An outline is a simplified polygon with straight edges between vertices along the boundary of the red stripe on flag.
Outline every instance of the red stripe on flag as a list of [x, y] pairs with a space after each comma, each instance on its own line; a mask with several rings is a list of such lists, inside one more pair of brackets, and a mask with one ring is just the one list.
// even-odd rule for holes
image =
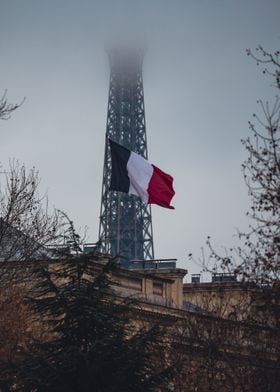
[[151, 204], [156, 204], [169, 209], [174, 209], [174, 207], [170, 205], [171, 200], [175, 193], [173, 189], [173, 177], [172, 177], [155, 166], [153, 165], [153, 173], [148, 186], [148, 192], [149, 196], [148, 203]]

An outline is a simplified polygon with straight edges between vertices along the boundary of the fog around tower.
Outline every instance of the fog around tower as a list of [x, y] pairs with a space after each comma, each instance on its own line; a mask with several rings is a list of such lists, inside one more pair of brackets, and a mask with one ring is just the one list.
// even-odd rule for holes
[[40, 171], [42, 192], [48, 191], [50, 203], [67, 212], [81, 229], [88, 225], [88, 241], [97, 241], [98, 234], [109, 80], [109, 63], [105, 48], [108, 43], [138, 45], [141, 41], [145, 49], [143, 68], [145, 103], [149, 160], [174, 176], [175, 195], [174, 200], [175, 212], [152, 206], [155, 254], [160, 258], [178, 258], [178, 265], [193, 273], [198, 272], [198, 266], [188, 264], [188, 253], [200, 254], [200, 249], [205, 243], [206, 237], [210, 234], [219, 249], [234, 244], [236, 228], [246, 229], [248, 223], [245, 214], [250, 205], [240, 166], [247, 155], [239, 141], [249, 134], [247, 123], [258, 109], [256, 99], [273, 99], [275, 93], [261, 70], [246, 55], [245, 50], [261, 44], [268, 50], [279, 48], [280, 38], [279, 20], [280, 4], [277, 0], [220, 1], [145, 0], [141, 2], [118, 0], [93, 1], [53, 0], [42, 2], [27, 0], [0, 0], [1, 9], [0, 20], [0, 94], [7, 88], [10, 102], [19, 102], [26, 96], [25, 104], [14, 113], [10, 120], [1, 122], [0, 162], [6, 168], [10, 157], [18, 159], [28, 167], [35, 167]]

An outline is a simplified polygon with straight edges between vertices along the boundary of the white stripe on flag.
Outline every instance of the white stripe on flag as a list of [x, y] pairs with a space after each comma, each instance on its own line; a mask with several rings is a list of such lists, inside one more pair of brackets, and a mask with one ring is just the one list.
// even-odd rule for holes
[[130, 180], [129, 194], [132, 194], [140, 197], [143, 202], [148, 203], [149, 197], [148, 193], [148, 189], [149, 183], [153, 173], [153, 168], [151, 164], [145, 159], [141, 156], [131, 151], [130, 156], [128, 160], [127, 165], [128, 176]]

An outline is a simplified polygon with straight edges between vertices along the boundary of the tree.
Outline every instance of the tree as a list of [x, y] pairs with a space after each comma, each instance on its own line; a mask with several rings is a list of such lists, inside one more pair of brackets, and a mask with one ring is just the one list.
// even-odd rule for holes
[[47, 327], [48, 333], [43, 340], [36, 342], [32, 341], [27, 351], [23, 353], [20, 362], [6, 364], [1, 373], [5, 376], [5, 388], [20, 391], [65, 391], [69, 392], [98, 391], [102, 392], [127, 391], [152, 391], [166, 380], [170, 369], [160, 367], [154, 357], [155, 348], [163, 338], [163, 333], [157, 325], [141, 327], [131, 322], [132, 313], [139, 304], [118, 297], [110, 288], [110, 275], [116, 267], [114, 258], [103, 264], [97, 256], [88, 256], [81, 252], [79, 237], [75, 232], [71, 221], [66, 236], [68, 236], [73, 247], [68, 259], [35, 268], [33, 279], [36, 283], [29, 293], [27, 301], [33, 311], [33, 323], [44, 323]]
[[[239, 233], [240, 244], [237, 248], [229, 250], [225, 257], [218, 254], [211, 244], [210, 236], [207, 241], [212, 258], [216, 259], [214, 271], [220, 268], [224, 271], [233, 272], [239, 280], [246, 282], [250, 281], [262, 286], [266, 284], [270, 286], [279, 282], [280, 274], [280, 99], [277, 94], [272, 105], [267, 102], [259, 101], [262, 115], [253, 115], [256, 123], [249, 121], [249, 126], [252, 136], [241, 141], [248, 152], [248, 159], [242, 164], [243, 175], [252, 201], [251, 210], [246, 214], [252, 218], [252, 223], [247, 233]], [[256, 60], [258, 65], [264, 65], [263, 74], [273, 77], [273, 85], [279, 92], [280, 88], [280, 52], [269, 53], [261, 46], [257, 46], [255, 53], [248, 49], [246, 54]], [[204, 268], [210, 270], [204, 261]]]
[[[0, 339], [1, 343], [0, 348], [0, 363], [12, 360], [21, 347], [22, 348], [28, 341], [28, 336], [23, 333], [29, 328], [28, 324], [29, 320], [27, 316], [27, 306], [22, 302], [23, 290], [22, 286], [9, 285], [4, 286], [1, 281], [0, 296]], [[1, 381], [0, 383], [0, 391], [1, 389]]]
[[[35, 257], [46, 255], [46, 250], [45, 246], [52, 241], [57, 241], [61, 236], [59, 214], [55, 211], [50, 214], [48, 207], [48, 202], [46, 197], [40, 197], [38, 193], [39, 181], [38, 174], [33, 167], [28, 173], [24, 165], [20, 166], [18, 162], [12, 161], [8, 172], [0, 173], [6, 175], [5, 185], [1, 184], [0, 189], [0, 261], [21, 260], [29, 260]], [[23, 104], [25, 98], [18, 104], [10, 104], [7, 98], [7, 89], [0, 99], [0, 120], [8, 120], [13, 112]]]
[[173, 380], [175, 386], [173, 390], [177, 392], [192, 392], [196, 391], [205, 392], [217, 391], [238, 392], [261, 392], [265, 391], [274, 392], [278, 391], [280, 378], [279, 369], [279, 359], [276, 348], [279, 344], [279, 337], [273, 329], [265, 328], [251, 324], [227, 320], [216, 317], [189, 313], [187, 317], [176, 321], [173, 332], [173, 345], [171, 354], [172, 360], [175, 356], [179, 366], [174, 367]]
[[[252, 390], [248, 387], [252, 382], [253, 390], [266, 390], [273, 391], [279, 389], [279, 342], [280, 288], [279, 284], [280, 272], [280, 100], [277, 94], [272, 105], [267, 102], [257, 101], [261, 109], [261, 115], [253, 114], [254, 122], [249, 122], [249, 128], [252, 135], [241, 141], [248, 153], [248, 157], [242, 166], [243, 174], [251, 201], [251, 209], [247, 214], [251, 219], [252, 223], [246, 233], [239, 233], [240, 244], [237, 248], [226, 250], [226, 255], [220, 255], [212, 245], [210, 236], [207, 240], [210, 258], [203, 253], [201, 262], [203, 269], [212, 273], [220, 271], [234, 274], [236, 278], [236, 287], [243, 291], [245, 300], [244, 306], [240, 310], [240, 302], [233, 306], [238, 310], [232, 313], [233, 318], [240, 316], [244, 323], [235, 323], [241, 331], [237, 333], [240, 345], [250, 343], [251, 347], [261, 350], [243, 364], [240, 358], [233, 359], [229, 356], [226, 360], [227, 375], [232, 376], [236, 373], [237, 377], [229, 390], [245, 391]], [[263, 74], [273, 77], [273, 85], [279, 93], [280, 86], [280, 52], [269, 53], [260, 46], [254, 51], [248, 50], [247, 54], [256, 61], [258, 65], [264, 65]], [[221, 344], [225, 339], [224, 333], [216, 329], [211, 343], [213, 349], [208, 359], [215, 360], [215, 351], [221, 351]], [[242, 325], [251, 331], [249, 335], [242, 333]], [[266, 332], [269, 336], [264, 338]], [[233, 298], [231, 304], [235, 303]]]
[[59, 241], [62, 237], [63, 230], [59, 213], [55, 210], [51, 213], [49, 212], [48, 203], [46, 196], [41, 197], [38, 190], [40, 181], [37, 173], [33, 167], [28, 173], [24, 165], [20, 166], [17, 162], [11, 162], [9, 171], [5, 173], [6, 178], [5, 185], [0, 186], [0, 254], [1, 262], [16, 260], [29, 260], [49, 255], [46, 246], [52, 242]]
[[[31, 284], [33, 274], [30, 265], [31, 260], [50, 258], [51, 254], [47, 248], [48, 243], [61, 239], [63, 235], [63, 225], [58, 212], [49, 213], [47, 198], [39, 196], [39, 177], [34, 168], [28, 172], [24, 166], [20, 166], [17, 162], [11, 162], [9, 171], [5, 173], [5, 183], [0, 186], [0, 339], [1, 343], [0, 356], [0, 369], [4, 363], [20, 357], [22, 352], [26, 351], [30, 342], [39, 338], [44, 331], [44, 325], [32, 327], [30, 320], [29, 305], [24, 302], [24, 297]], [[0, 390], [4, 389], [0, 381]]]
[[12, 112], [13, 112], [22, 105], [25, 99], [25, 98], [18, 104], [10, 104], [7, 98], [7, 90], [5, 90], [5, 91], [1, 98], [0, 99], [0, 118], [1, 120], [5, 120], [9, 119]]
[[[247, 161], [242, 165], [244, 177], [252, 202], [251, 211], [250, 215], [254, 223], [251, 227], [251, 232], [240, 236], [245, 239], [245, 246], [248, 251], [239, 251], [242, 260], [235, 270], [238, 274], [242, 273], [245, 279], [249, 279], [262, 284], [269, 284], [274, 281], [278, 281], [280, 277], [280, 99], [277, 95], [272, 106], [268, 102], [258, 101], [262, 109], [263, 119], [254, 114], [257, 125], [249, 121], [249, 126], [253, 136], [253, 140], [249, 138], [241, 141], [249, 153]], [[265, 64], [264, 74], [268, 74], [273, 77], [275, 86], [279, 91], [280, 87], [280, 65], [279, 50], [273, 53], [269, 53], [260, 46], [256, 49], [257, 55], [248, 49], [247, 54], [255, 59], [258, 64]]]

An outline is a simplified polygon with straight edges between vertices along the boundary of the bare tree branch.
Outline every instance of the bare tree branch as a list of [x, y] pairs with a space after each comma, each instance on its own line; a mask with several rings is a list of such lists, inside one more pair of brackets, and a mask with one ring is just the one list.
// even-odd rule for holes
[[28, 172], [24, 166], [20, 166], [18, 162], [12, 161], [9, 170], [6, 174], [6, 184], [0, 188], [0, 255], [1, 261], [18, 260], [28, 260], [42, 257], [48, 253], [46, 247], [50, 243], [61, 240], [63, 229], [60, 214], [55, 210], [50, 212], [48, 204], [48, 200], [46, 196], [40, 196], [38, 190], [40, 182], [37, 171], [33, 168]]
[[13, 104], [9, 103], [9, 102], [7, 98], [7, 90], [5, 90], [4, 93], [0, 99], [0, 119], [3, 120], [7, 120], [9, 119], [12, 112], [13, 112], [20, 107], [21, 107], [25, 100], [25, 96], [23, 99], [20, 103]]

